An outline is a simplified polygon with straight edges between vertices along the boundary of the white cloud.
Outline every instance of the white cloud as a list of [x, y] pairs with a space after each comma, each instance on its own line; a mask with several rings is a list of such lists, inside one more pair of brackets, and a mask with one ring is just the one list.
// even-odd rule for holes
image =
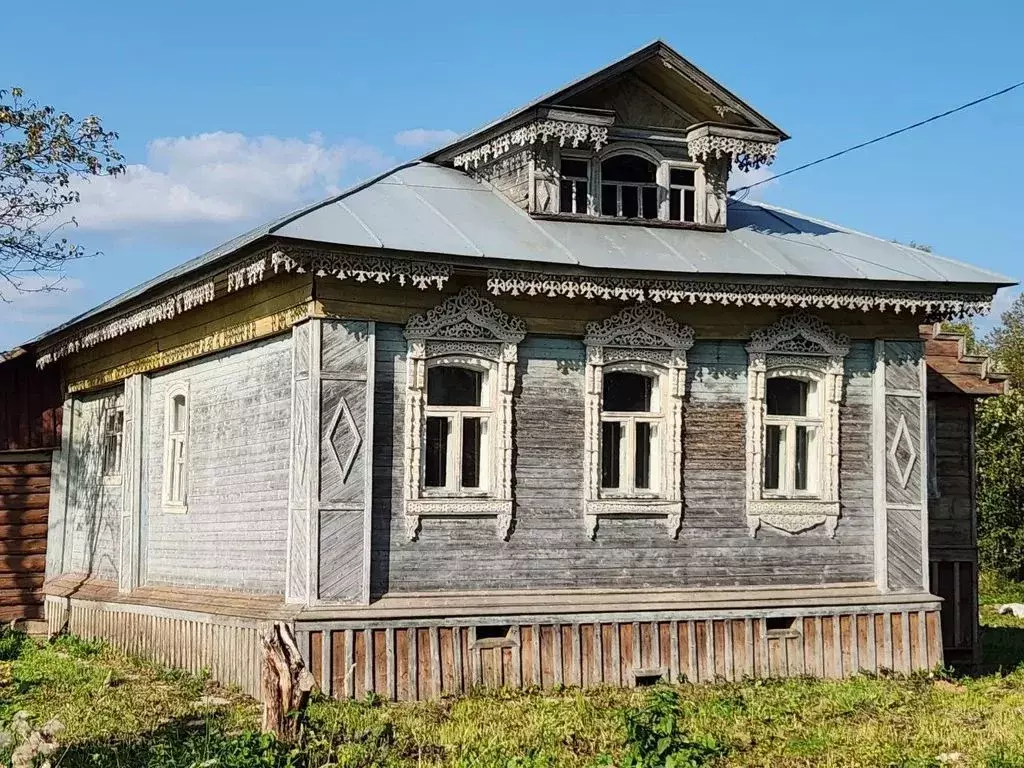
[[353, 139], [328, 145], [319, 134], [307, 139], [247, 136], [239, 133], [216, 132], [184, 137], [159, 138], [149, 143], [146, 163], [129, 165], [124, 176], [93, 178], [80, 187], [82, 200], [72, 211], [82, 229], [108, 232], [187, 224], [233, 224], [280, 215], [301, 204], [338, 192], [343, 177], [351, 182], [354, 170], [362, 174], [383, 169], [392, 160], [374, 146]]
[[394, 144], [405, 147], [430, 148], [441, 146], [457, 138], [459, 134], [451, 129], [432, 129], [416, 128], [401, 131], [393, 136]]

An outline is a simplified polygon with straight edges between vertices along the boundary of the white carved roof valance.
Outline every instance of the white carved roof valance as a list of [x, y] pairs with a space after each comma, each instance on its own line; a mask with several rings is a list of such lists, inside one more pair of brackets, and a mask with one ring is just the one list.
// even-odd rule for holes
[[457, 155], [453, 158], [453, 163], [456, 168], [467, 168], [485, 164], [506, 154], [515, 147], [527, 147], [537, 142], [544, 143], [557, 140], [561, 147], [570, 146], [576, 149], [582, 145], [591, 147], [594, 151], [598, 151], [608, 142], [608, 127], [604, 125], [592, 125], [579, 122], [548, 119], [538, 119], [502, 134], [472, 149]]
[[778, 135], [766, 135], [761, 132], [750, 131], [732, 126], [712, 124], [701, 124], [690, 129], [686, 136], [688, 153], [694, 161], [706, 162], [709, 157], [720, 158], [724, 156], [730, 156], [735, 165], [742, 170], [749, 170], [772, 164], [775, 158], [779, 139]]

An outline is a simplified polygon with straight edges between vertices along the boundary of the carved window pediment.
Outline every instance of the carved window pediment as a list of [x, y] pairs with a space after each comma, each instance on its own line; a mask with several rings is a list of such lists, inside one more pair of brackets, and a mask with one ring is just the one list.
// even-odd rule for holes
[[584, 454], [585, 460], [584, 518], [589, 536], [595, 538], [601, 517], [664, 517], [670, 536], [677, 537], [683, 514], [682, 484], [683, 399], [686, 385], [686, 355], [693, 343], [693, 330], [672, 320], [662, 311], [647, 304], [628, 307], [602, 322], [589, 324], [584, 341], [587, 350]]
[[[407, 539], [416, 541], [423, 517], [495, 517], [499, 536], [507, 541], [513, 527], [512, 458], [512, 402], [518, 346], [527, 333], [524, 321], [507, 314], [470, 287], [427, 312], [410, 319], [404, 332], [408, 342], [407, 365], [405, 479], [405, 518]], [[468, 371], [476, 389], [471, 402], [460, 400], [453, 404], [434, 406], [428, 400], [428, 381], [432, 367]], [[472, 453], [472, 461], [462, 458], [465, 450]], [[433, 428], [444, 434], [429, 434]]]
[[840, 515], [839, 488], [839, 410], [843, 395], [844, 363], [850, 344], [848, 337], [835, 332], [816, 316], [798, 311], [755, 333], [747, 347], [748, 359], [747, 458], [747, 524], [752, 537], [763, 524], [792, 535], [824, 524], [830, 536], [834, 536]]

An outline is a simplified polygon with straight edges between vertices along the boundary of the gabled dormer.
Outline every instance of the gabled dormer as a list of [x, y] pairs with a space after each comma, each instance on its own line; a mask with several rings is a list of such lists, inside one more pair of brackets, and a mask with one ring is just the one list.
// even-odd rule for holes
[[731, 168], [753, 169], [773, 162], [778, 144], [789, 136], [659, 40], [603, 69], [542, 98], [423, 158], [462, 170], [485, 181], [533, 216], [718, 229], [726, 225], [726, 198]]

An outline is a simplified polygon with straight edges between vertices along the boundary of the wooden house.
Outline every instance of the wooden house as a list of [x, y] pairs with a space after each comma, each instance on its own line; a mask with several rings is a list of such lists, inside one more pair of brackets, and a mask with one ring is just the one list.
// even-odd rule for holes
[[443, 147], [340, 195], [254, 230], [54, 330], [28, 345], [44, 372], [57, 369], [66, 383], [62, 437], [50, 496], [46, 611], [50, 627], [106, 639], [129, 650], [258, 690], [261, 634], [272, 621], [286, 621], [322, 687], [334, 696], [424, 698], [483, 685], [639, 684], [663, 677], [695, 680], [805, 674], [839, 677], [861, 671], [929, 669], [943, 660], [942, 599], [930, 589], [927, 376], [919, 324], [984, 311], [1006, 277], [728, 194], [731, 172], [768, 165], [786, 134], [663, 43], [655, 43]]

